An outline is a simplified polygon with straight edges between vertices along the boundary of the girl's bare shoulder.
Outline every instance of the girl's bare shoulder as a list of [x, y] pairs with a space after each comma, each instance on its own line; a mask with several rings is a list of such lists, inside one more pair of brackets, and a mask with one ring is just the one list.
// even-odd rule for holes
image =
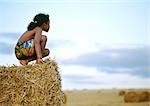
[[42, 28], [38, 27], [37, 27], [32, 30], [32, 31], [36, 33], [37, 32], [42, 32]]
[[42, 29], [39, 27], [34, 28], [33, 30], [27, 31], [22, 35], [25, 36], [28, 38], [32, 38], [33, 37], [38, 33], [38, 34], [42, 33]]

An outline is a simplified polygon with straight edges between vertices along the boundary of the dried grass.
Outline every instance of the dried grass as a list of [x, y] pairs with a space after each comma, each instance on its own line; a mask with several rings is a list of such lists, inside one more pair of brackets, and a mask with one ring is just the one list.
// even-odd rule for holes
[[119, 91], [119, 96], [124, 96], [126, 92], [124, 90], [120, 90], [122, 91]]
[[134, 91], [129, 91], [131, 92], [127, 92], [124, 96], [124, 102], [138, 102], [139, 100], [138, 94]]
[[127, 92], [124, 96], [124, 102], [137, 102], [135, 103], [140, 102], [149, 102], [150, 100], [150, 93], [147, 91], [138, 92], [132, 91]]
[[144, 91], [140, 93], [139, 94], [139, 102], [143, 102], [150, 101], [150, 93], [148, 91]]
[[48, 60], [43, 64], [37, 64], [25, 66], [9, 66], [11, 67], [1, 66], [0, 69], [0, 106], [63, 106], [63, 105], [66, 101], [66, 95], [62, 92], [61, 87], [61, 78], [58, 69], [57, 63], [53, 60]]

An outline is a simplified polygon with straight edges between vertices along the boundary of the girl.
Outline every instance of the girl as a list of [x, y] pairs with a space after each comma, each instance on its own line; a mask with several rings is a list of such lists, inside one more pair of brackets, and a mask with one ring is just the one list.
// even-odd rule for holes
[[36, 60], [36, 63], [41, 64], [39, 63], [43, 63], [43, 62], [42, 58], [45, 57], [49, 55], [49, 49], [47, 49], [45, 48], [47, 40], [47, 37], [44, 35], [42, 35], [42, 31], [44, 31], [48, 32], [50, 27], [50, 24], [49, 15], [44, 14], [40, 13], [41, 14], [38, 14], [34, 17], [33, 22], [32, 22], [28, 25], [27, 30], [19, 39], [15, 47], [15, 54], [17, 58], [20, 62], [20, 64], [25, 65], [26, 65], [31, 61]]

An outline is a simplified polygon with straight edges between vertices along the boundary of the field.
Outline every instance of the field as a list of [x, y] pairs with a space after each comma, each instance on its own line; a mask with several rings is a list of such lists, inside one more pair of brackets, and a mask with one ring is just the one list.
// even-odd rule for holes
[[[115, 89], [105, 90], [88, 90], [84, 89], [86, 90], [79, 90], [65, 91], [65, 92], [67, 96], [67, 102], [66, 106], [150, 106], [150, 102], [146, 102], [134, 103], [125, 103], [123, 98], [124, 97], [119, 95], [119, 91], [122, 91], [120, 90]], [[136, 89], [136, 91], [142, 91], [141, 89]], [[131, 91], [126, 89], [125, 91]], [[144, 91], [148, 91], [148, 89], [144, 90]], [[135, 92], [135, 89], [134, 90]]]

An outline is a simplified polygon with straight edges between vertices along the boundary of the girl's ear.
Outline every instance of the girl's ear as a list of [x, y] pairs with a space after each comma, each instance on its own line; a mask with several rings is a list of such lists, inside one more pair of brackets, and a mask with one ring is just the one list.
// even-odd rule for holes
[[46, 25], [46, 23], [41, 24], [44, 25]]
[[49, 23], [43, 23], [44, 26], [48, 24]]
[[48, 24], [44, 23], [40, 26], [43, 27], [44, 27]]

